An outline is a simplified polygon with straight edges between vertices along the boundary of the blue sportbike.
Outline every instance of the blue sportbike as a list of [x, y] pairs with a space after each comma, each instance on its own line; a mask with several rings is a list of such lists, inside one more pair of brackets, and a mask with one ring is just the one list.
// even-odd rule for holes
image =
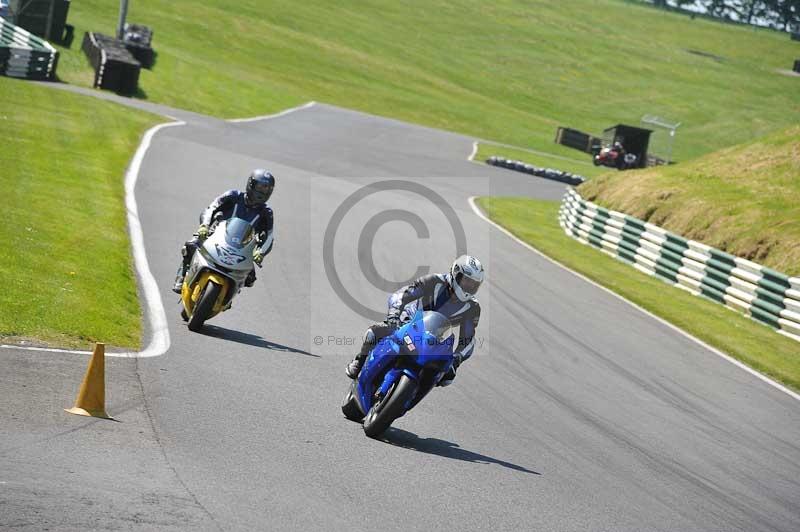
[[412, 320], [399, 328], [391, 335], [381, 340], [371, 351], [357, 379], [353, 381], [342, 405], [342, 411], [347, 418], [354, 421], [363, 421], [363, 428], [366, 435], [374, 438], [380, 435], [397, 419], [413, 408], [432, 389], [452, 366], [454, 361], [453, 349], [455, 337], [451, 321], [439, 312], [418, 310]]

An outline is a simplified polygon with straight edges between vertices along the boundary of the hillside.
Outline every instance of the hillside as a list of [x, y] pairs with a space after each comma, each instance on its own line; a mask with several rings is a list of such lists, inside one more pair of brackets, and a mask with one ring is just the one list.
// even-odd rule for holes
[[606, 207], [624, 212], [649, 221], [691, 239], [695, 239], [733, 254], [750, 259], [791, 275], [800, 275], [800, 126], [795, 126], [752, 142], [722, 150], [687, 163], [632, 172], [607, 173], [579, 187], [582, 196]]
[[[636, 123], [647, 112], [682, 122], [674, 155], [681, 161], [800, 122], [800, 79], [775, 73], [790, 66], [799, 48], [785, 34], [697, 20], [626, 2], [607, 0], [572, 0], [568, 2], [505, 0], [494, 2], [413, 0], [401, 3], [378, 0], [350, 3], [244, 0], [234, 3], [218, 0], [143, 0], [132, 2], [128, 20], [153, 26], [157, 62], [152, 72], [142, 71], [142, 95], [150, 100], [224, 117], [252, 116], [278, 110], [312, 99], [571, 157], [586, 157], [553, 143], [555, 129], [559, 124], [596, 132], [618, 122]], [[76, 26], [76, 43], [63, 56], [58, 73], [66, 82], [90, 85], [91, 71], [79, 48], [84, 30], [113, 33], [117, 18], [117, 3], [98, 0], [73, 1], [69, 21]]]

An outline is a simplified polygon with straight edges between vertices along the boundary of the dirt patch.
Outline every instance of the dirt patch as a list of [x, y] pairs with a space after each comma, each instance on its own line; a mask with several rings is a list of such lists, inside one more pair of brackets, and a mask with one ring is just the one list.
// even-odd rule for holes
[[792, 71], [793, 70], [783, 69], [776, 69], [776, 72], [787, 76], [796, 77], [800, 77], [800, 73]]

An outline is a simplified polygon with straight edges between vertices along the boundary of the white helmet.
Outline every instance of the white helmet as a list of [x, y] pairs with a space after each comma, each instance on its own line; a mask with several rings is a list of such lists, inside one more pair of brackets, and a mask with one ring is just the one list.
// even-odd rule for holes
[[464, 302], [468, 301], [474, 297], [485, 277], [484, 269], [479, 260], [474, 257], [467, 255], [462, 255], [455, 260], [451, 268], [450, 275], [450, 279], [451, 287], [459, 300]]

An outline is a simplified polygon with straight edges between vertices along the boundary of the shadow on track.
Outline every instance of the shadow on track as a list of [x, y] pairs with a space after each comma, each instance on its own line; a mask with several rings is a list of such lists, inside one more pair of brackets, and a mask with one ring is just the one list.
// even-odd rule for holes
[[201, 332], [203, 335], [247, 345], [277, 351], [289, 352], [319, 358], [320, 356], [303, 350], [271, 342], [259, 336], [247, 333], [213, 325], [205, 324]]
[[421, 438], [415, 434], [398, 428], [390, 427], [384, 434], [382, 438], [385, 442], [395, 446], [416, 451], [474, 463], [497, 464], [513, 470], [536, 475], [542, 474], [515, 464], [490, 457], [460, 448], [457, 444], [448, 441], [435, 438]]

